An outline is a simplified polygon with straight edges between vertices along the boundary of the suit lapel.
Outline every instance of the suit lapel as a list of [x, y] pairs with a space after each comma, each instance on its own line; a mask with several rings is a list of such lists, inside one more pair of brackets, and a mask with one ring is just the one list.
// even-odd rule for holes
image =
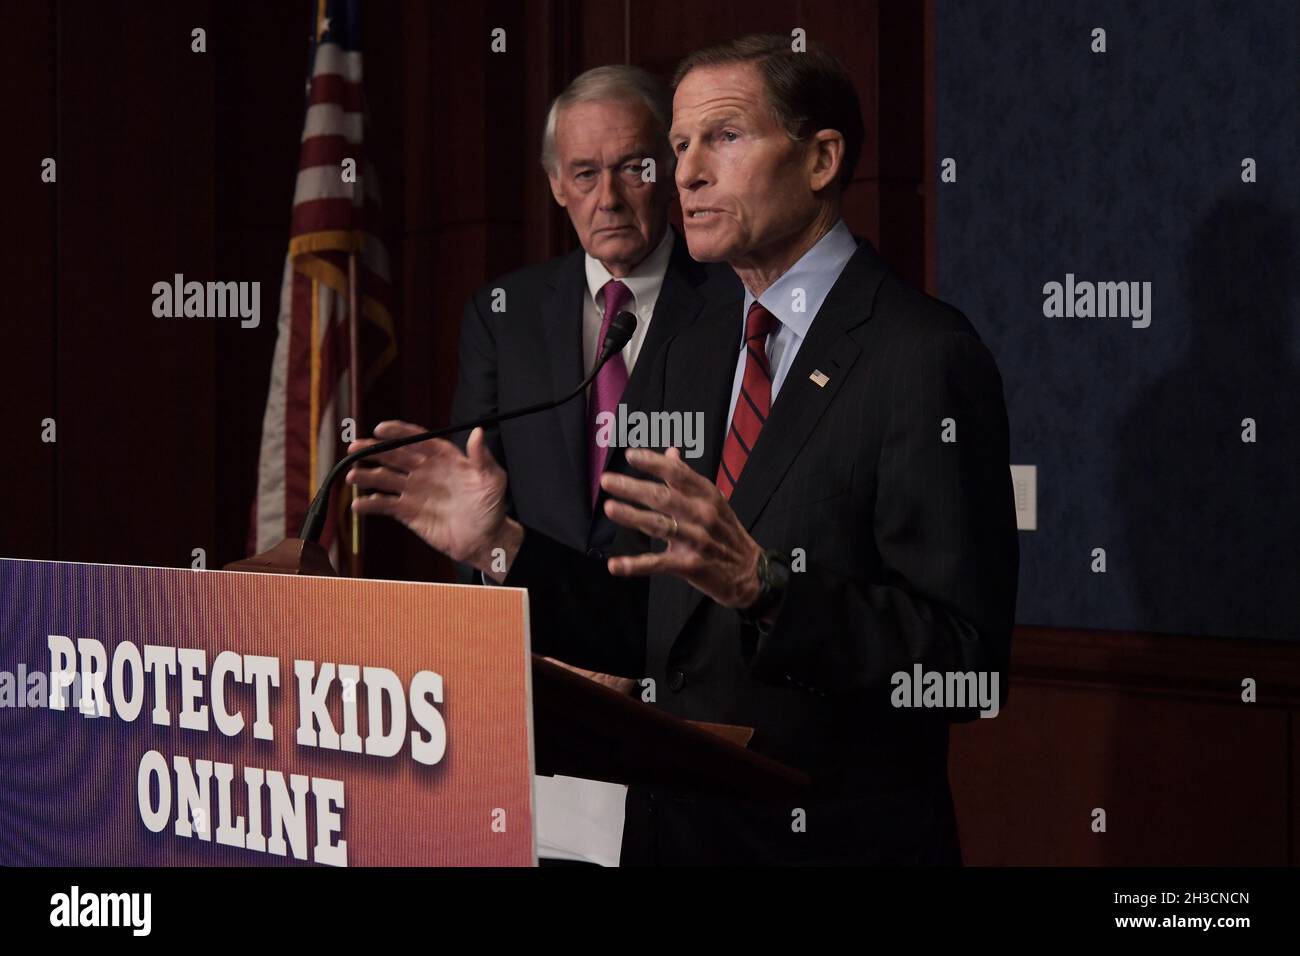
[[[683, 341], [688, 347], [681, 351], [681, 361], [668, 370], [663, 405], [666, 410], [694, 414], [702, 411], [704, 418], [704, 436], [702, 454], [697, 458], [686, 458], [686, 463], [709, 482], [714, 483], [719, 465], [725, 424], [729, 413], [730, 391], [741, 342], [743, 291], [715, 298]], [[664, 639], [671, 643], [702, 598], [701, 593], [677, 577], [657, 577], [652, 579], [652, 621], [665, 621], [667, 628]], [[657, 641], [662, 632], [656, 625], [648, 639]], [[657, 541], [653, 550], [660, 550]]]
[[[861, 242], [816, 316], [796, 356], [729, 500], [732, 508], [744, 526], [751, 530], [776, 488], [842, 386], [862, 350], [848, 333], [870, 318], [872, 304], [886, 269], [868, 244]], [[743, 297], [720, 306], [715, 321], [711, 321], [709, 340], [694, 352], [684, 378], [673, 377], [690, 393], [701, 395], [706, 402], [708, 442], [697, 471], [713, 482], [720, 457], [741, 330]], [[677, 613], [669, 619], [668, 641], [675, 639], [703, 598], [702, 593], [682, 583]], [[809, 378], [817, 370], [827, 379], [821, 387]], [[721, 388], [723, 392], [720, 403], [716, 392]]]
[[705, 301], [697, 289], [704, 277], [703, 267], [690, 258], [683, 239], [674, 234], [674, 244], [670, 260], [636, 364], [621, 401], [630, 408], [639, 406], [639, 400], [657, 353], [674, 335], [694, 322]]
[[667, 408], [692, 414], [702, 411], [705, 427], [702, 454], [697, 458], [685, 460], [693, 469], [711, 482], [715, 479], [721, 456], [725, 426], [729, 412], [730, 395], [735, 365], [741, 344], [743, 293], [721, 299], [710, 308], [707, 319], [701, 319], [698, 337], [693, 336], [683, 364], [672, 375], [671, 397], [665, 396]]
[[[875, 293], [884, 275], [883, 266], [867, 246], [860, 245], [826, 298], [788, 372], [731, 497], [731, 506], [747, 529], [751, 529], [775, 489], [841, 387], [861, 350], [848, 332], [869, 318]], [[810, 378], [817, 372], [819, 384]]]
[[[582, 350], [583, 296], [585, 292], [584, 254], [579, 250], [563, 259], [551, 277], [551, 289], [542, 307], [544, 334], [543, 346], [550, 370], [552, 396], [559, 396], [570, 392], [583, 378]], [[590, 514], [590, 503], [581, 491], [587, 484], [586, 402], [579, 396], [555, 409], [560, 422], [564, 447], [563, 459], [571, 473], [559, 483], [559, 487], [574, 489], [586, 512]]]

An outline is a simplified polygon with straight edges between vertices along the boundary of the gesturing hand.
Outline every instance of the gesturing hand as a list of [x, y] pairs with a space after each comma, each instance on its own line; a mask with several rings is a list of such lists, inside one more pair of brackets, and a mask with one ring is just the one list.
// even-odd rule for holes
[[678, 576], [725, 608], [747, 608], [755, 602], [761, 589], [757, 577], [757, 563], [763, 548], [750, 536], [716, 486], [686, 465], [676, 447], [663, 454], [645, 449], [631, 449], [625, 454], [629, 464], [663, 482], [642, 480], [607, 471], [601, 478], [602, 489], [624, 501], [606, 500], [605, 512], [614, 522], [668, 542], [667, 551], [609, 558], [609, 573], [622, 576], [665, 574]]
[[[523, 529], [506, 517], [505, 502], [507, 476], [487, 449], [482, 428], [472, 431], [464, 454], [451, 441], [435, 439], [402, 447], [367, 459], [374, 467], [352, 466], [345, 480], [363, 490], [376, 492], [359, 497], [352, 505], [356, 513], [386, 515], [398, 520], [432, 547], [454, 559], [498, 577], [491, 569], [494, 547], [507, 549], [507, 566], [517, 550]], [[362, 439], [349, 444], [349, 453], [385, 440], [415, 434], [425, 430], [410, 423], [385, 420], [375, 428], [375, 439]]]

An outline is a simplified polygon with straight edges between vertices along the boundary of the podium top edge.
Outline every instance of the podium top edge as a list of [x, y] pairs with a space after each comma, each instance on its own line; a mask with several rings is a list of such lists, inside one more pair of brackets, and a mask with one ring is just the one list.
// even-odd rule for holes
[[498, 585], [465, 584], [454, 582], [413, 581], [396, 579], [365, 578], [353, 578], [342, 576], [284, 574], [255, 571], [228, 571], [218, 568], [195, 569], [191, 568], [147, 565], [137, 565], [101, 562], [84, 562], [47, 559], [8, 557], [0, 556], [0, 562], [31, 564], [50, 564], [89, 567], [120, 568], [139, 570], [155, 570], [194, 574], [214, 574], [249, 575], [298, 580], [349, 582], [369, 584], [393, 584], [439, 588], [487, 589], [514, 592], [526, 593], [526, 588]]

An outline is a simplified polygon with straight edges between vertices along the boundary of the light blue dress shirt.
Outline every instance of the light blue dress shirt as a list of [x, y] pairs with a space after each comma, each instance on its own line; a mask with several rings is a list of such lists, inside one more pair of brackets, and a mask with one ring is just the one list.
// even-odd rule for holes
[[[758, 297], [758, 301], [779, 321], [777, 330], [767, 338], [766, 353], [772, 374], [771, 399], [774, 406], [777, 395], [820, 308], [851, 257], [857, 250], [857, 243], [842, 218], [837, 224]], [[725, 435], [730, 431], [730, 422], [742, 384], [746, 357], [745, 338], [745, 319], [755, 298], [746, 288], [737, 347], [738, 352]]]

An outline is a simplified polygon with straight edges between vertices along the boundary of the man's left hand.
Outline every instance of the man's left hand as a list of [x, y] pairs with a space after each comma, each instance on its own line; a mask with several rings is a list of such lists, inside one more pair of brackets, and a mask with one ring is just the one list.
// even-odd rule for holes
[[723, 607], [742, 609], [751, 606], [760, 595], [757, 568], [762, 549], [741, 523], [717, 486], [690, 468], [682, 459], [679, 450], [673, 447], [665, 454], [643, 449], [629, 449], [626, 454], [627, 463], [660, 481], [643, 480], [607, 471], [601, 478], [602, 489], [620, 500], [606, 500], [605, 513], [616, 523], [667, 542], [667, 551], [609, 558], [609, 573], [620, 576], [663, 574], [678, 576]]

